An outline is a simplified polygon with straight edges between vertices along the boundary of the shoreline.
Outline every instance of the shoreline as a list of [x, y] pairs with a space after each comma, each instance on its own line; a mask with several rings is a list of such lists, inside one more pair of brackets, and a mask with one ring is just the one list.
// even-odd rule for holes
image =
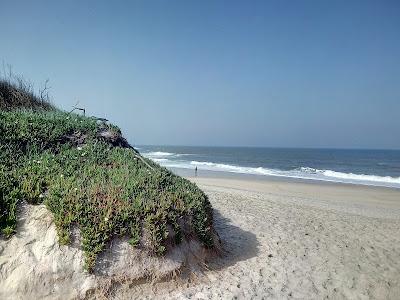
[[198, 170], [197, 176], [195, 176], [194, 169], [178, 168], [172, 167], [168, 167], [169, 170], [180, 176], [187, 178], [203, 178], [226, 179], [231, 179], [244, 181], [257, 182], [270, 182], [297, 183], [315, 185], [337, 186], [344, 187], [350, 186], [355, 187], [370, 188], [375, 189], [392, 190], [400, 192], [400, 187], [396, 187], [379, 185], [365, 184], [361, 183], [345, 182], [340, 181], [319, 179], [303, 178], [267, 175], [260, 175], [230, 172], [218, 171], [202, 170]]

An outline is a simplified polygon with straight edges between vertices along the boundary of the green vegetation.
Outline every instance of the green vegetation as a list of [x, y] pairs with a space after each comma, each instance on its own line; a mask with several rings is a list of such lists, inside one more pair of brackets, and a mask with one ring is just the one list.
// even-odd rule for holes
[[33, 204], [44, 203], [53, 214], [61, 244], [69, 244], [72, 226], [78, 226], [81, 233], [83, 249], [85, 253], [85, 268], [89, 271], [93, 270], [97, 256], [113, 236], [128, 236], [132, 246], [139, 246], [145, 236], [147, 246], [141, 245], [159, 256], [165, 253], [167, 244], [174, 235], [174, 243], [180, 243], [183, 237], [190, 238], [197, 237], [205, 247], [213, 247], [212, 230], [212, 209], [206, 195], [193, 184], [150, 161], [144, 158], [126, 143], [117, 127], [99, 121], [95, 118], [81, 116], [56, 110], [49, 105], [41, 102], [30, 102], [27, 109], [21, 109], [21, 105], [16, 105], [17, 109], [12, 109], [13, 105], [2, 95], [0, 114], [0, 230], [5, 237], [11, 236], [16, 229], [17, 209], [18, 203], [23, 200]]

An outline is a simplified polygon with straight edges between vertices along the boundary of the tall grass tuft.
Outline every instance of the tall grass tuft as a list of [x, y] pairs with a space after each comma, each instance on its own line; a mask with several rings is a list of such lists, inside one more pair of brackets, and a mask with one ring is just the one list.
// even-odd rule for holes
[[22, 76], [15, 75], [10, 69], [8, 73], [4, 72], [0, 76], [0, 110], [11, 110], [20, 108], [36, 110], [55, 110], [54, 106], [50, 102], [48, 80], [45, 82], [44, 87], [40, 89], [37, 93], [35, 93], [33, 84], [24, 79]]

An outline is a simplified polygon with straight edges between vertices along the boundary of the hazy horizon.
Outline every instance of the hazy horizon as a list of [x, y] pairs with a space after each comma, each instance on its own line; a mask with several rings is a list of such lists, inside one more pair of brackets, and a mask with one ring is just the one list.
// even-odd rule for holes
[[241, 146], [233, 145], [195, 145], [173, 144], [134, 144], [134, 147], [148, 146], [157, 147], [157, 146], [164, 147], [162, 146], [169, 147], [192, 147], [197, 148], [195, 147], [224, 148], [255, 148], [278, 149], [303, 149], [308, 150], [306, 149], [315, 150], [345, 150], [368, 151], [370, 150], [375, 151], [400, 151], [400, 149], [394, 148], [342, 148], [320, 147], [308, 147], [286, 146], [263, 146], [245, 145]]
[[180, 145], [191, 146], [342, 149], [400, 149], [400, 38], [400, 3], [396, 1], [274, 2], [257, 1], [247, 2], [204, 1], [200, 2], [168, 1], [109, 3], [105, 1], [94, 1], [57, 3], [50, 1], [15, 1], [2, 3], [0, 14], [0, 32], [3, 40], [0, 50], [0, 61], [13, 66], [13, 71], [32, 81], [38, 89], [49, 78], [54, 104], [68, 111], [78, 100], [91, 116], [105, 117], [120, 127], [130, 143], [137, 145]]

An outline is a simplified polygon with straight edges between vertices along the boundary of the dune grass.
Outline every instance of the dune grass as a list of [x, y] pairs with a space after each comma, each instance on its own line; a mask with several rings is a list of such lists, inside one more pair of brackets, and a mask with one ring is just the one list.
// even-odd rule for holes
[[0, 110], [12, 110], [18, 108], [29, 109], [33, 109], [54, 110], [54, 106], [50, 104], [49, 100], [48, 89], [46, 85], [39, 91], [39, 95], [35, 94], [33, 89], [33, 85], [28, 82], [21, 77], [16, 76], [13, 74], [9, 74], [8, 76], [0, 79]]
[[[102, 136], [100, 132], [111, 131], [116, 136], [120, 136], [120, 130], [115, 126], [98, 122], [95, 118], [85, 117], [52, 109], [43, 110], [41, 105], [34, 110], [7, 109], [0, 112], [0, 230], [5, 237], [9, 237], [16, 231], [17, 211], [18, 204], [23, 200], [31, 204], [44, 203], [53, 214], [60, 244], [70, 244], [72, 226], [77, 226], [80, 230], [85, 258], [85, 268], [91, 272], [94, 268], [97, 256], [114, 236], [128, 236], [132, 246], [146, 248], [158, 256], [166, 252], [166, 244], [173, 236], [173, 242], [179, 244], [183, 238], [196, 238], [202, 242], [205, 247], [213, 247], [212, 226], [212, 209], [206, 195], [192, 183], [171, 173], [166, 169], [142, 157], [133, 148], [117, 146]], [[146, 238], [146, 246], [141, 242]]]

